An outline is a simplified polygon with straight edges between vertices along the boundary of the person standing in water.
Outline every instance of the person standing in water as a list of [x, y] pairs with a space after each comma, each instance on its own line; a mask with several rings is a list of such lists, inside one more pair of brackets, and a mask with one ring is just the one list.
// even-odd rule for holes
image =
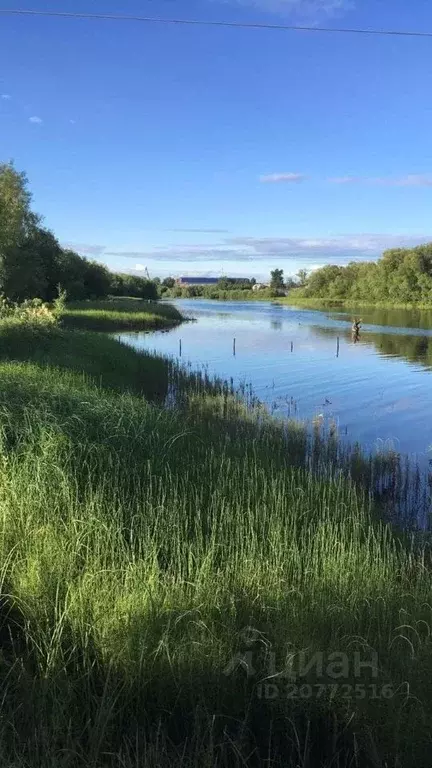
[[355, 344], [359, 339], [361, 324], [361, 319], [359, 320], [354, 319], [352, 327], [352, 339]]

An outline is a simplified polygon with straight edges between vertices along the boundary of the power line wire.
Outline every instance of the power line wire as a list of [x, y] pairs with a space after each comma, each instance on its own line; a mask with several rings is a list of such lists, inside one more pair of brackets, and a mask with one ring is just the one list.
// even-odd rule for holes
[[0, 14], [5, 15], [31, 16], [38, 17], [56, 17], [70, 19], [78, 19], [139, 22], [166, 25], [174, 25], [197, 26], [267, 30], [312, 32], [321, 33], [353, 34], [362, 35], [422, 38], [432, 38], [432, 31], [420, 31], [367, 29], [357, 28], [322, 27], [249, 22], [212, 21], [193, 19], [159, 18], [153, 17], [130, 15], [77, 12], [42, 11], [27, 9], [0, 9]]

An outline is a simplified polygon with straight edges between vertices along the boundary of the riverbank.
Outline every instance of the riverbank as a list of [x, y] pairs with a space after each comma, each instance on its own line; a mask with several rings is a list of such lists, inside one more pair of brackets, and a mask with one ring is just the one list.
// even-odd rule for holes
[[279, 303], [308, 308], [306, 307], [321, 309], [336, 308], [341, 308], [349, 310], [362, 308], [367, 309], [424, 310], [428, 310], [432, 311], [432, 303], [405, 303], [383, 302], [373, 302], [357, 301], [352, 299], [345, 301], [340, 299], [306, 298], [299, 296], [293, 291], [289, 296], [276, 299]]
[[173, 327], [181, 323], [184, 319], [180, 312], [170, 304], [130, 298], [118, 298], [114, 299], [68, 303], [62, 315], [62, 321], [65, 327], [99, 331], [119, 331], [126, 330], [137, 331], [156, 330]]
[[189, 295], [186, 288], [180, 296], [175, 293], [169, 294], [164, 294], [164, 298], [171, 299], [204, 299], [226, 301], [271, 301], [275, 299], [268, 290], [257, 291], [247, 290], [212, 290], [206, 289], [203, 294]]
[[[432, 730], [427, 714], [432, 703], [429, 681], [432, 669], [430, 552], [426, 541], [399, 534], [381, 518], [382, 504], [364, 491], [392, 489], [399, 472], [396, 456], [376, 464], [364, 463], [358, 451], [344, 452], [335, 439], [308, 433], [297, 423], [277, 423], [260, 411], [247, 410], [221, 382], [212, 386], [204, 374], [190, 375], [171, 362], [140, 353], [100, 334], [16, 323], [0, 326], [0, 422], [1, 446], [0, 545], [3, 591], [1, 610], [3, 717], [0, 723], [0, 752], [6, 765], [47, 766], [116, 766], [154, 768], [173, 766], [267, 766], [402, 765], [406, 768], [428, 764]], [[157, 403], [169, 391], [170, 409]]]
[[189, 297], [184, 296], [176, 298], [205, 299], [236, 302], [241, 301], [262, 301], [306, 308], [327, 309], [331, 308], [338, 309], [373, 309], [428, 310], [432, 311], [432, 303], [427, 304], [423, 302], [413, 303], [371, 302], [349, 300], [345, 301], [340, 299], [327, 299], [305, 298], [297, 295], [296, 291], [290, 292], [288, 296], [273, 296], [263, 291], [222, 291], [218, 295]]

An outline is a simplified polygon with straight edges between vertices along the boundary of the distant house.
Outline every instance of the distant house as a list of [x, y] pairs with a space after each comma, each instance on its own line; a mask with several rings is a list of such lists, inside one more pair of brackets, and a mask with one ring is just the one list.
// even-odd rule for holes
[[267, 286], [269, 285], [262, 283], [256, 283], [252, 286], [252, 290], [255, 291], [263, 290], [269, 287]]
[[180, 286], [199, 286], [216, 285], [221, 278], [215, 277], [201, 277], [197, 276], [189, 277], [187, 276], [178, 278], [177, 283]]

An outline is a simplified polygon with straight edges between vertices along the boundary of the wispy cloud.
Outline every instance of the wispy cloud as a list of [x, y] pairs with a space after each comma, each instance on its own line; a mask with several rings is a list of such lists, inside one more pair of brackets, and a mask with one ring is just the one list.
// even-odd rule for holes
[[237, 260], [248, 261], [253, 258], [253, 254], [234, 247], [229, 247], [223, 244], [217, 245], [205, 246], [187, 245], [177, 246], [157, 247], [153, 249], [138, 251], [107, 251], [104, 255], [112, 257], [131, 259], [151, 260], [177, 262], [186, 262], [207, 260], [212, 261], [222, 261]]
[[400, 177], [368, 177], [350, 176], [329, 178], [328, 181], [334, 184], [360, 184], [384, 186], [407, 187], [432, 187], [432, 174], [408, 174]]
[[260, 177], [260, 182], [263, 183], [298, 183], [303, 181], [307, 178], [304, 174], [291, 172], [280, 172], [278, 173], [274, 173], [262, 175]]
[[428, 187], [432, 186], [432, 175], [418, 174], [409, 174], [400, 178], [394, 179], [381, 178], [376, 180], [376, 183], [385, 185], [407, 187], [407, 186], [424, 187]]
[[146, 250], [122, 251], [105, 251], [104, 256], [135, 259], [143, 264], [151, 260], [157, 262], [170, 262], [176, 264], [198, 262], [258, 262], [273, 259], [281, 262], [299, 259], [305, 262], [311, 262], [311, 267], [316, 264], [329, 262], [342, 264], [357, 260], [375, 260], [386, 248], [399, 247], [411, 247], [432, 240], [432, 234], [413, 236], [402, 235], [368, 234], [362, 233], [329, 237], [311, 237], [307, 238], [285, 237], [267, 237], [259, 238], [247, 236], [226, 238], [211, 245], [189, 245], [158, 247]]
[[313, 23], [318, 23], [321, 18], [331, 17], [339, 14], [344, 11], [350, 11], [354, 6], [354, 2], [350, 0], [216, 0], [216, 2], [228, 2], [232, 4], [247, 6], [252, 6], [265, 12], [281, 15], [294, 17], [298, 19], [306, 20]]
[[341, 177], [333, 177], [328, 179], [329, 182], [333, 184], [341, 184], [339, 185], [352, 184], [360, 183], [363, 181], [361, 177], [351, 176], [345, 176]]
[[1, 94], [1, 99], [6, 100], [11, 100], [11, 98], [12, 98], [10, 94]]
[[60, 243], [64, 248], [73, 250], [84, 255], [97, 256], [101, 256], [106, 250], [106, 246], [85, 243], [65, 242]]
[[228, 230], [224, 229], [210, 229], [202, 228], [204, 229], [197, 228], [193, 229], [185, 228], [169, 228], [161, 230], [162, 231], [176, 233], [195, 233], [224, 234], [228, 234]]
[[[133, 258], [131, 259], [146, 257], [149, 253], [154, 251], [138, 251], [119, 250], [115, 251], [106, 251], [104, 255], [110, 256], [114, 256], [124, 258]], [[156, 248], [154, 252], [158, 252]]]
[[36, 116], [33, 116], [29, 118], [29, 122], [33, 124], [39, 124], [39, 125], [43, 123], [43, 121], [40, 117]]

